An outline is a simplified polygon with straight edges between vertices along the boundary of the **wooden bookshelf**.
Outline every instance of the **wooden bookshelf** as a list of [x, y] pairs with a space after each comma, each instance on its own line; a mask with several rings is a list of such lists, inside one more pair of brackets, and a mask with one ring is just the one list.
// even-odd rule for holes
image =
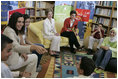
[[105, 26], [103, 27], [105, 31], [105, 36], [108, 36], [109, 34], [110, 29], [113, 27], [117, 27], [117, 5], [116, 7], [117, 3], [116, 1], [97, 1], [98, 3], [95, 8], [95, 12], [92, 24], [92, 28], [95, 28], [98, 23], [101, 23]]
[[32, 1], [31, 3], [30, 1], [30, 6], [31, 4], [34, 6], [30, 7], [26, 7], [26, 14], [28, 14], [32, 20], [30, 21], [34, 22], [42, 20], [46, 18], [45, 11], [47, 9], [55, 7], [54, 6], [55, 1]]

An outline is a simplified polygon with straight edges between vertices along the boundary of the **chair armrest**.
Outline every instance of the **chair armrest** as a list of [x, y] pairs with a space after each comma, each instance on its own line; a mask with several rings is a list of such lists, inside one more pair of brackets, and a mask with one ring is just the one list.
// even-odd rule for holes
[[[32, 24], [34, 23], [30, 23], [30, 26], [27, 28], [29, 29], [36, 35], [41, 43], [42, 45], [43, 43], [43, 37], [42, 33], [39, 28], [36, 28], [38, 27]], [[35, 40], [35, 39], [34, 38], [34, 40]]]

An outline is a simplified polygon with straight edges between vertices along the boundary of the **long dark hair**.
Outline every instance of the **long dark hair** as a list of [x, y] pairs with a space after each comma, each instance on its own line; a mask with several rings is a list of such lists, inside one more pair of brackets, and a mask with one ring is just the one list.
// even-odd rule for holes
[[[18, 36], [18, 31], [16, 27], [16, 23], [17, 23], [19, 17], [23, 17], [23, 15], [21, 13], [17, 12], [16, 12], [12, 14], [9, 20], [8, 25], [10, 27], [15, 31]], [[25, 26], [21, 27], [24, 28], [24, 27]]]
[[24, 25], [20, 31], [18, 32], [21, 34], [25, 34], [25, 20], [30, 19], [29, 15], [25, 14], [23, 14], [24, 20]]

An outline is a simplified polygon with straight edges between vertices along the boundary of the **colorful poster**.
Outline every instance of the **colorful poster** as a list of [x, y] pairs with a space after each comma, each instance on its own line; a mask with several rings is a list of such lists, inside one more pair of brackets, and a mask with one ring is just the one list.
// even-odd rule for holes
[[1, 1], [1, 24], [7, 24], [8, 18], [8, 11], [11, 10], [18, 9], [18, 1]]
[[95, 1], [77, 1], [77, 5], [76, 8], [79, 9], [85, 9], [90, 10], [90, 15], [89, 19], [93, 19], [95, 7]]
[[88, 22], [89, 20], [90, 14], [90, 10], [84, 9], [76, 9], [77, 14], [77, 18], [79, 21], [83, 21]]
[[[85, 10], [85, 16], [83, 15], [82, 16], [84, 16], [84, 17], [81, 17], [81, 18], [79, 17], [77, 17], [81, 19], [81, 21], [80, 22], [78, 22], [78, 28], [79, 28], [79, 36], [80, 36], [80, 39], [83, 39], [84, 37], [86, 38], [84, 35], [86, 34], [86, 36], [90, 36], [91, 33], [91, 30], [88, 29], [86, 29], [86, 33], [85, 33], [85, 28], [87, 28], [88, 26], [86, 26], [88, 22], [90, 22], [90, 20], [92, 20], [94, 15], [94, 10], [95, 10], [95, 1], [77, 1], [77, 6], [76, 6], [76, 9], [79, 9], [78, 11], [81, 9], [81, 10]], [[81, 15], [81, 12], [80, 13], [78, 12]], [[81, 19], [81, 18], [84, 18], [84, 19]], [[84, 17], [86, 17], [85, 19]], [[91, 13], [89, 14], [89, 13]], [[83, 13], [84, 14], [84, 13]]]
[[25, 8], [19, 8], [21, 9], [11, 10], [9, 12], [9, 19], [10, 17], [14, 12], [18, 12], [24, 14], [25, 14]]

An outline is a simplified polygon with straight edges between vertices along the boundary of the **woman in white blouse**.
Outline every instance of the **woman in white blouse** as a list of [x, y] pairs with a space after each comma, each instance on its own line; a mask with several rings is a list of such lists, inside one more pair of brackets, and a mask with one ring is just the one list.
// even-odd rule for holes
[[44, 33], [43, 34], [44, 38], [49, 39], [47, 40], [51, 40], [51, 45], [49, 51], [50, 55], [56, 55], [56, 52], [60, 52], [60, 43], [61, 39], [60, 36], [56, 31], [55, 26], [55, 22], [53, 18], [52, 19], [53, 13], [51, 9], [47, 9], [49, 10], [46, 10], [46, 15], [47, 17], [44, 21]]

